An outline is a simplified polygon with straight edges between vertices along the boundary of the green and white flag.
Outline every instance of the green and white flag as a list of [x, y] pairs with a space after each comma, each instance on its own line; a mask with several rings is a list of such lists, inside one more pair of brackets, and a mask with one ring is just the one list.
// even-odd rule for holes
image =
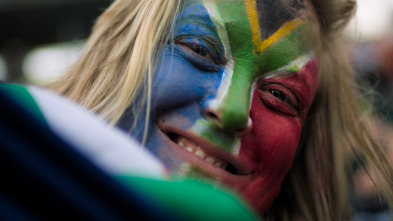
[[[142, 197], [144, 201], [151, 202], [162, 210], [167, 212], [180, 220], [257, 220], [255, 213], [233, 192], [218, 185], [196, 179], [171, 177], [163, 163], [145, 149], [135, 140], [126, 133], [114, 127], [110, 126], [93, 114], [68, 100], [50, 91], [34, 86], [27, 86], [4, 84], [0, 84], [0, 95], [5, 95], [21, 109], [26, 111], [61, 139], [101, 170], [108, 175], [108, 179], [112, 179]], [[8, 108], [7, 103], [0, 99], [1, 108]], [[1, 132], [2, 125], [0, 125], [0, 133], [1, 139], [7, 139]], [[71, 182], [77, 182], [81, 177], [71, 178]], [[81, 180], [81, 186], [86, 185], [86, 181]], [[22, 139], [26, 135], [21, 134], [17, 139]], [[10, 148], [18, 152], [18, 146]], [[60, 168], [67, 167], [67, 165], [60, 165]], [[41, 137], [38, 139], [48, 139], [48, 137]], [[95, 183], [94, 179], [87, 183]], [[15, 113], [14, 117], [21, 113]], [[55, 173], [54, 177], [60, 177]], [[74, 162], [66, 162], [71, 164]]]

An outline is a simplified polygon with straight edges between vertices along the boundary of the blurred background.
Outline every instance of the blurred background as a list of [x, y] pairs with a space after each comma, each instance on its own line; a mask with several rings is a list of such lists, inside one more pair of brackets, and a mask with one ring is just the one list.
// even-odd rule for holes
[[[66, 68], [76, 59], [85, 40], [89, 34], [96, 17], [114, 0], [0, 0], [0, 80], [8, 82], [24, 82], [31, 83], [51, 81], [63, 73]], [[362, 72], [376, 65], [389, 65], [393, 62], [387, 61], [386, 56], [392, 56], [391, 47], [393, 39], [393, 0], [358, 0], [358, 7], [357, 16], [348, 27], [348, 34], [356, 45], [354, 53], [354, 62], [361, 66], [357, 68]]]
[[51, 81], [63, 73], [66, 68], [77, 58], [84, 41], [87, 37], [95, 20], [112, 1], [110, 0], [0, 0], [0, 80], [8, 82], [43, 83]]
[[[33, 84], [49, 83], [59, 77], [78, 57], [84, 43], [97, 17], [113, 0], [0, 0], [0, 81]], [[358, 8], [356, 18], [348, 25], [347, 34], [353, 43], [352, 60], [354, 65], [356, 78], [363, 87], [358, 93], [370, 100], [374, 106], [375, 129], [374, 131], [375, 137], [381, 140], [388, 151], [391, 162], [393, 162], [393, 43], [393, 0], [358, 0]], [[354, 220], [358, 221], [367, 220], [392, 220], [383, 201], [377, 197], [371, 181], [367, 177], [364, 169], [357, 171], [354, 194], [357, 198], [353, 200]]]

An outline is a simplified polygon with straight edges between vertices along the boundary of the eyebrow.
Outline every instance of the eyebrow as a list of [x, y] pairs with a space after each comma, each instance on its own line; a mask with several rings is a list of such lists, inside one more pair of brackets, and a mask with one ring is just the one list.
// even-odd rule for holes
[[192, 32], [198, 34], [211, 34], [215, 36], [215, 37], [219, 37], [217, 35], [215, 24], [212, 20], [206, 8], [202, 5], [192, 5], [187, 7], [179, 14], [179, 15], [177, 19], [176, 29], [183, 29], [187, 27], [191, 27], [193, 25], [199, 25], [204, 27], [208, 30], [202, 30], [198, 28], [197, 29], [193, 29]]

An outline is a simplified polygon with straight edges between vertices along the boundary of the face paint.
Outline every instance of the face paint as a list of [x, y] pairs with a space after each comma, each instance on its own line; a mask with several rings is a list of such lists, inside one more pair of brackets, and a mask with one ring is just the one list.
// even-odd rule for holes
[[[317, 72], [305, 36], [308, 24], [303, 16], [304, 6], [296, 0], [225, 0], [213, 1], [191, 0], [185, 2], [176, 21], [173, 36], [168, 44], [163, 46], [153, 81], [149, 130], [146, 144], [147, 148], [162, 160], [175, 175], [197, 174], [219, 182], [238, 191], [259, 211], [266, 211], [279, 191], [282, 181], [292, 163], [300, 135], [302, 123], [312, 102], [317, 86]], [[134, 120], [133, 113], [122, 116], [119, 126], [128, 131]], [[138, 122], [132, 135], [140, 139], [144, 122]], [[130, 109], [138, 105], [134, 104]]]

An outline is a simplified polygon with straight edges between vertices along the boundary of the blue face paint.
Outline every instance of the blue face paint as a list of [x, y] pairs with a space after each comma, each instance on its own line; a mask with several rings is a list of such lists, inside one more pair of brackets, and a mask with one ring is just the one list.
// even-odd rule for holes
[[[224, 49], [216, 32], [216, 28], [210, 18], [208, 13], [203, 5], [199, 2], [190, 5], [183, 10], [179, 15], [173, 35], [169, 43], [162, 48], [159, 58], [159, 61], [154, 76], [152, 90], [152, 98], [148, 136], [146, 142], [147, 148], [160, 158], [164, 159], [164, 163], [173, 171], [177, 171], [184, 160], [173, 158], [172, 150], [170, 146], [174, 144], [168, 140], [168, 135], [163, 133], [163, 129], [158, 127], [157, 123], [162, 115], [169, 116], [177, 119], [176, 126], [178, 129], [186, 131], [191, 129], [195, 125], [197, 120], [204, 118], [204, 108], [207, 108], [206, 102], [214, 98], [221, 83], [223, 72], [225, 56]], [[135, 121], [132, 109], [137, 109], [136, 105], [132, 105], [123, 116], [118, 124], [123, 129], [128, 130]], [[144, 120], [143, 110], [138, 118], [136, 126], [131, 135], [141, 141], [145, 124]], [[142, 99], [141, 94], [133, 104], [139, 104]]]

